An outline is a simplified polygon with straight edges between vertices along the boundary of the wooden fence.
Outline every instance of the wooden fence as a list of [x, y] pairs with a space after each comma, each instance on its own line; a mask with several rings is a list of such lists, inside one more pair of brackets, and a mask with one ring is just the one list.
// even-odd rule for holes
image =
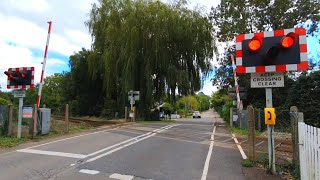
[[303, 180], [320, 180], [320, 128], [315, 128], [317, 127], [310, 126], [302, 122], [298, 122], [299, 142], [300, 166], [300, 170], [301, 178]]

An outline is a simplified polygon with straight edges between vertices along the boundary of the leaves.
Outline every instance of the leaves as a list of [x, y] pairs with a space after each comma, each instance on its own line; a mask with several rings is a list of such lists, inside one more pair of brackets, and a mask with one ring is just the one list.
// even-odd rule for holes
[[93, 41], [93, 53], [92, 58], [89, 62], [89, 72], [94, 79], [101, 75], [103, 87], [107, 97], [108, 103], [120, 110], [127, 102], [127, 92], [132, 89], [140, 91], [141, 100], [138, 105], [139, 109], [143, 109], [142, 115], [147, 113], [151, 107], [155, 106], [156, 102], [160, 102], [165, 94], [167, 94], [171, 102], [176, 101], [176, 91], [181, 95], [193, 94], [201, 88], [200, 80], [202, 76], [206, 76], [210, 70], [210, 61], [213, 56], [214, 46], [212, 34], [212, 25], [207, 17], [202, 12], [187, 9], [183, 0], [170, 5], [158, 1], [144, 0], [130, 1], [132, 0], [100, 0], [98, 4], [94, 4], [90, 14], [90, 18], [86, 23], [91, 33]]

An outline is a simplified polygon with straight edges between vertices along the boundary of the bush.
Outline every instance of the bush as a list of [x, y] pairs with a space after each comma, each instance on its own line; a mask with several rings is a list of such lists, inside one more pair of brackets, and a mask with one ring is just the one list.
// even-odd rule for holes
[[177, 112], [181, 117], [186, 117], [187, 115], [187, 110], [185, 109], [178, 109]]
[[9, 101], [0, 97], [0, 105], [9, 105]]
[[232, 106], [227, 102], [228, 103], [224, 104], [220, 114], [223, 119], [229, 124], [230, 118], [230, 109]]
[[243, 167], [253, 167], [255, 164], [255, 162], [247, 159], [243, 161], [242, 164]]

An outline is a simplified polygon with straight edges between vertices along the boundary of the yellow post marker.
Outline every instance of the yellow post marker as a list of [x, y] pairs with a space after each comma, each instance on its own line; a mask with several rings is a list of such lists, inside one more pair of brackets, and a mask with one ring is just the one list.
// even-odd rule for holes
[[275, 125], [276, 123], [276, 117], [275, 108], [266, 108], [264, 109], [265, 115], [265, 124], [268, 125]]

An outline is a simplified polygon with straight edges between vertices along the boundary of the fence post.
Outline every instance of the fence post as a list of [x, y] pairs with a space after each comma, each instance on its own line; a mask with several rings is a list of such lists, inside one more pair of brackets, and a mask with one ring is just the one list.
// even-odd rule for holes
[[8, 136], [11, 136], [12, 135], [12, 131], [13, 119], [13, 105], [9, 105], [8, 118]]
[[125, 107], [125, 121], [129, 120], [128, 119], [128, 109], [129, 108]]
[[69, 106], [70, 105], [66, 104], [65, 109], [65, 118], [66, 126], [65, 133], [68, 133], [69, 131]]
[[258, 119], [258, 131], [261, 132], [262, 131], [261, 126], [261, 109], [256, 110], [259, 112], [257, 112], [258, 114], [257, 115], [259, 116], [257, 117]]
[[34, 104], [33, 111], [33, 132], [32, 130], [33, 134], [32, 132], [32, 138], [34, 138], [37, 134], [37, 122], [38, 116], [37, 111], [38, 113], [37, 108], [37, 104]]
[[133, 112], [134, 114], [132, 119], [134, 123], [136, 120], [137, 111], [136, 113], [136, 107], [133, 107]]
[[250, 160], [254, 161], [256, 157], [255, 152], [255, 119], [254, 108], [252, 106], [248, 106], [247, 108], [248, 114], [248, 141], [249, 145], [248, 150], [248, 154], [249, 160]]
[[231, 106], [230, 111], [230, 128], [234, 127], [233, 126], [233, 109]]
[[292, 138], [292, 146], [293, 150], [292, 161], [295, 168], [297, 168], [299, 165], [299, 152], [298, 131], [298, 108], [295, 106], [291, 106], [290, 109], [291, 128]]

